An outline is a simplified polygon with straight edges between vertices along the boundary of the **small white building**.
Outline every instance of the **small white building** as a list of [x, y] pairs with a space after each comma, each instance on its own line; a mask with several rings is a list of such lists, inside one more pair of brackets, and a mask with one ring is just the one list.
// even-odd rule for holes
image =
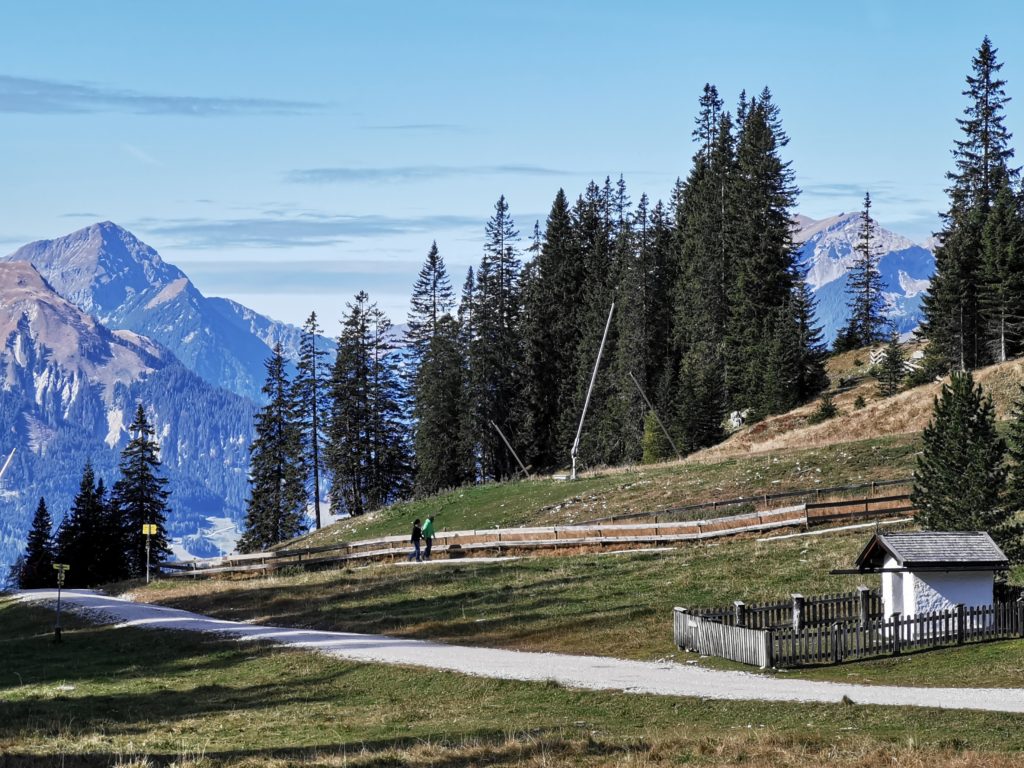
[[874, 535], [857, 558], [856, 567], [860, 573], [880, 573], [882, 577], [882, 595], [884, 614], [887, 619], [897, 613], [905, 617], [926, 613], [949, 610], [962, 603], [966, 607], [986, 606], [994, 604], [995, 573], [1009, 568], [1008, 558], [986, 532], [894, 532]]

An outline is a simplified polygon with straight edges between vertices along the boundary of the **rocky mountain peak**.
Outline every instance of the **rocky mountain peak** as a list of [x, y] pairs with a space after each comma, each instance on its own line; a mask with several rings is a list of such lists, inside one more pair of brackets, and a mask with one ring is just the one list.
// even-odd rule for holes
[[24, 246], [8, 256], [6, 260], [29, 262], [41, 273], [57, 292], [83, 310], [105, 322], [140, 301], [144, 295], [161, 290], [171, 282], [186, 277], [177, 268], [164, 262], [155, 250], [136, 238], [132, 233], [110, 221], [103, 221], [56, 239], [35, 241]]

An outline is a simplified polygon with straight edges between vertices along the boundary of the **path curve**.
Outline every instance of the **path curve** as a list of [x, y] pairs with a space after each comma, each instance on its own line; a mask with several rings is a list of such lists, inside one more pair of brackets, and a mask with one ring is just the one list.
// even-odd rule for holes
[[[443, 669], [470, 675], [527, 681], [554, 681], [571, 688], [719, 699], [838, 703], [846, 696], [857, 704], [916, 706], [1024, 713], [1024, 689], [930, 688], [855, 685], [770, 677], [750, 673], [707, 669], [668, 662], [643, 662], [609, 658], [449, 645], [423, 640], [362, 634], [282, 628], [216, 619], [177, 609], [106, 596], [90, 590], [64, 590], [61, 602], [78, 614], [115, 621], [120, 626], [207, 632], [243, 640], [271, 641], [351, 660]], [[26, 590], [17, 594], [24, 601], [45, 601], [53, 607], [56, 590]]]

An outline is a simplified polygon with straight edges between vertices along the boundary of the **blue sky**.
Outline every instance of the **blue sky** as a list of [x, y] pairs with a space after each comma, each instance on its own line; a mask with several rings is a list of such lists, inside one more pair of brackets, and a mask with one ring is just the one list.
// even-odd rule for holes
[[741, 89], [771, 88], [792, 141], [786, 151], [803, 192], [797, 210], [815, 218], [858, 209], [864, 192], [870, 189], [880, 223], [918, 241], [935, 229], [971, 55], [988, 33], [1005, 63], [1011, 132], [1024, 135], [1024, 3], [994, 1], [977, 8], [954, 2], [534, 2], [187, 2], [41, 2], [5, 7], [0, 63], [1, 250], [108, 219], [127, 227], [188, 273], [205, 294], [231, 297], [275, 318], [298, 323], [314, 308], [330, 333], [352, 295], [363, 288], [398, 322], [404, 321], [410, 288], [432, 240], [436, 239], [456, 284], [479, 258], [485, 221], [502, 193], [525, 239], [537, 218], [542, 223], [559, 186], [574, 198], [591, 178], [624, 175], [633, 197], [667, 198], [675, 177], [687, 174], [693, 149], [689, 135], [702, 85], [715, 82], [731, 109]]

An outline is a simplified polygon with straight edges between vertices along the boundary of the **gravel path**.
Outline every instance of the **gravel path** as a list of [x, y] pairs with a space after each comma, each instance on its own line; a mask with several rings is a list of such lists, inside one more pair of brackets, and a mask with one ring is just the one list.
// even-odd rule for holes
[[[244, 640], [267, 640], [357, 661], [428, 667], [479, 676], [528, 681], [554, 681], [571, 688], [720, 699], [839, 703], [844, 696], [859, 704], [869, 704], [1024, 712], [1024, 689], [930, 688], [853, 685], [779, 678], [740, 672], [712, 670], [666, 662], [644, 662], [595, 657], [447, 645], [423, 640], [349, 633], [290, 629], [221, 620], [166, 607], [113, 598], [87, 590], [65, 590], [62, 603], [77, 613], [123, 626], [207, 632]], [[22, 600], [52, 602], [57, 598], [55, 590], [30, 590], [18, 593]]]

